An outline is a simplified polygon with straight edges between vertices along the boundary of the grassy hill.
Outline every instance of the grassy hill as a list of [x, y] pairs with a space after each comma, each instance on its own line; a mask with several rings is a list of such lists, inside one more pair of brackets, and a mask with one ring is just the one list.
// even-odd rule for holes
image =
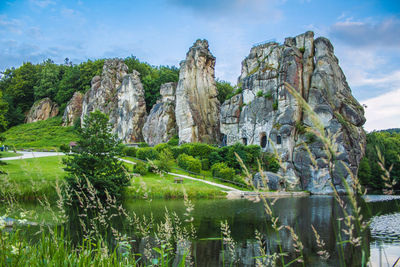
[[55, 117], [47, 120], [15, 126], [9, 129], [5, 132], [3, 134], [6, 139], [5, 144], [18, 149], [24, 148], [43, 149], [59, 149], [61, 144], [69, 144], [69, 142], [77, 140], [76, 132], [73, 127], [65, 127], [61, 126], [62, 122], [62, 117]]

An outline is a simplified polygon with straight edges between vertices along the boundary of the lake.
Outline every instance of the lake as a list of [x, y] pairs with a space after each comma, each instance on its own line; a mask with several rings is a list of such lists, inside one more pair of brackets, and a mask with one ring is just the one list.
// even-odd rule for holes
[[[236, 244], [234, 251], [235, 262], [232, 266], [254, 266], [256, 257], [260, 256], [260, 246], [254, 236], [257, 229], [262, 235], [262, 247], [268, 252], [276, 251], [280, 242], [283, 252], [287, 252], [286, 263], [298, 256], [293, 247], [293, 241], [289, 231], [282, 229], [279, 242], [271, 225], [271, 221], [264, 209], [262, 202], [253, 202], [245, 199], [235, 200], [222, 200], [193, 200], [194, 208], [192, 213], [193, 221], [196, 231], [196, 240], [188, 241], [184, 245], [191, 248], [197, 266], [216, 266], [229, 265], [229, 258], [226, 253], [221, 247], [221, 222], [227, 221], [231, 231], [231, 235]], [[335, 237], [339, 231], [337, 225], [338, 219], [343, 215], [333, 196], [310, 196], [306, 197], [286, 198], [278, 199], [273, 207], [275, 214], [283, 224], [292, 226], [304, 245], [303, 252], [306, 266], [340, 266], [340, 257], [350, 258], [355, 256], [359, 251], [349, 251], [345, 249], [342, 255], [338, 248]], [[373, 196], [368, 199], [368, 204], [362, 207], [362, 213], [364, 217], [371, 220], [370, 230], [367, 237], [372, 266], [392, 266], [400, 255], [400, 200], [391, 200], [383, 196]], [[155, 222], [163, 221], [166, 208], [170, 213], [175, 212], [179, 217], [183, 217], [186, 209], [183, 200], [131, 200], [125, 202], [124, 206], [127, 211], [134, 211], [138, 217], [144, 216], [149, 217], [151, 213]], [[322, 261], [317, 254], [318, 249], [311, 226], [312, 224], [326, 245], [326, 249], [330, 256], [330, 260]], [[139, 252], [144, 248], [139, 238], [137, 248]], [[350, 260], [354, 266], [358, 265], [357, 260]], [[124, 228], [121, 223], [114, 227]], [[127, 228], [120, 230], [129, 232]], [[31, 205], [25, 208], [33, 208]], [[300, 265], [294, 262], [294, 266]]]

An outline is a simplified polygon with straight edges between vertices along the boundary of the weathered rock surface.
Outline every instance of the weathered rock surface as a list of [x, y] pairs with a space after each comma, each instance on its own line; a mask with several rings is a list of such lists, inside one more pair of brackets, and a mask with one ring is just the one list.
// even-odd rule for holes
[[26, 117], [25, 122], [28, 123], [44, 120], [58, 115], [59, 109], [58, 105], [56, 103], [52, 102], [50, 98], [45, 98], [43, 99], [38, 101], [34, 103]]
[[215, 58], [210, 52], [208, 48], [208, 42], [205, 40], [197, 40], [189, 50], [186, 56], [186, 60], [181, 62], [178, 86], [176, 90], [176, 103], [175, 112], [178, 129], [179, 138], [181, 143], [192, 142], [199, 142], [214, 143], [218, 142], [220, 137], [219, 124], [219, 115], [220, 105], [217, 96], [218, 92], [216, 87], [214, 70], [215, 64]]
[[161, 85], [160, 92], [162, 98], [153, 106], [143, 127], [142, 131], [145, 142], [153, 146], [154, 145], [167, 142], [175, 135], [178, 133], [175, 117], [175, 94], [177, 83], [172, 82]]
[[105, 60], [102, 76], [96, 76], [92, 79], [91, 88], [85, 95], [83, 100], [81, 120], [83, 124], [83, 118], [91, 112], [98, 110], [105, 113], [109, 116], [110, 122], [113, 127], [113, 132], [117, 134], [122, 141], [127, 143], [134, 142], [138, 142], [143, 140], [142, 133], [142, 129], [147, 115], [143, 89], [138, 72], [134, 70], [132, 74], [128, 74], [128, 67], [124, 64], [123, 60], [117, 59]]
[[[350, 181], [350, 173], [356, 174], [360, 160], [364, 152], [366, 140], [362, 126], [365, 121], [363, 109], [353, 96], [342, 71], [334, 54], [333, 45], [325, 38], [315, 38], [311, 31], [292, 38], [286, 38], [284, 45], [276, 43], [267, 43], [252, 48], [249, 55], [242, 63], [242, 71], [237, 84], [242, 87], [242, 93], [225, 102], [221, 109], [221, 132], [228, 145], [239, 141], [248, 144], [260, 144], [266, 152], [276, 150], [284, 165], [279, 172], [289, 187], [311, 191], [313, 193], [332, 193], [331, 180], [338, 191], [343, 191], [342, 177]], [[332, 166], [328, 164], [329, 157], [323, 142], [307, 130], [312, 128], [316, 129], [318, 125], [332, 143], [332, 148], [340, 162]], [[292, 86], [304, 102], [289, 91], [285, 83]], [[311, 112], [306, 111], [304, 103], [308, 104]]]
[[76, 119], [80, 117], [82, 113], [83, 94], [79, 92], [75, 92], [73, 96], [69, 102], [68, 103], [64, 111], [63, 118], [63, 126], [72, 126]]
[[266, 181], [265, 179], [264, 181], [260, 173], [256, 173], [253, 178], [253, 184], [255, 188], [266, 188], [266, 187], [270, 190], [279, 190], [284, 189], [284, 180], [278, 175], [274, 173], [270, 172], [264, 172], [264, 177], [266, 177]]

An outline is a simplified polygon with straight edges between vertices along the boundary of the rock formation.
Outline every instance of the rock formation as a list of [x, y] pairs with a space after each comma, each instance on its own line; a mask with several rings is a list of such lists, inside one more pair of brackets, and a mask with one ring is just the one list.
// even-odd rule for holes
[[81, 92], [75, 92], [73, 96], [69, 102], [68, 103], [64, 111], [63, 118], [63, 126], [72, 126], [74, 123], [76, 119], [80, 117], [82, 113], [82, 109], [83, 95]]
[[175, 94], [177, 83], [170, 82], [170, 83], [161, 84], [160, 93], [162, 97], [152, 108], [148, 116], [145, 124], [142, 131], [145, 142], [152, 146], [160, 143], [164, 143], [169, 141], [172, 137], [178, 133], [177, 128], [175, 117]]
[[27, 115], [25, 121], [26, 123], [37, 122], [35, 121], [45, 120], [49, 118], [54, 117], [58, 115], [59, 109], [58, 105], [56, 103], [52, 102], [50, 98], [44, 98], [34, 103]]
[[214, 70], [215, 62], [215, 58], [210, 52], [208, 48], [208, 42], [205, 40], [197, 40], [189, 50], [186, 56], [186, 60], [181, 62], [180, 67], [179, 81], [176, 91], [176, 102], [175, 113], [179, 137], [181, 143], [192, 142], [200, 142], [213, 143], [218, 142], [220, 136], [219, 125], [219, 113], [220, 105], [217, 96], [218, 93], [216, 88]]
[[142, 128], [146, 119], [146, 107], [143, 87], [140, 80], [139, 73], [134, 70], [132, 74], [128, 74], [128, 68], [121, 59], [105, 60], [101, 76], [95, 76], [92, 80], [91, 85], [91, 89], [85, 94], [82, 106], [82, 111], [81, 120], [83, 124], [83, 117], [95, 110], [99, 110], [105, 113], [109, 116], [110, 122], [113, 127], [113, 132], [116, 133], [121, 140], [126, 143], [143, 141]]
[[[277, 152], [284, 164], [279, 173], [290, 187], [310, 191], [314, 193], [328, 193], [332, 191], [330, 184], [331, 180], [338, 191], [343, 191], [342, 177], [351, 182], [349, 170], [356, 175], [359, 162], [364, 152], [366, 140], [362, 126], [365, 121], [363, 109], [352, 95], [329, 40], [321, 37], [314, 40], [314, 35], [311, 31], [292, 38], [286, 38], [284, 45], [273, 42], [256, 46], [251, 49], [249, 56], [244, 59], [238, 85], [242, 88], [242, 92], [224, 103], [221, 108], [221, 131], [224, 140], [228, 145], [239, 141], [248, 144], [259, 144], [266, 151]], [[311, 129], [319, 128], [332, 143], [333, 151], [339, 155], [337, 159], [342, 162], [331, 167], [328, 162], [329, 157], [322, 141], [312, 133]], [[296, 92], [291, 92], [286, 84], [292, 86]], [[312, 111], [307, 111], [307, 106]]]

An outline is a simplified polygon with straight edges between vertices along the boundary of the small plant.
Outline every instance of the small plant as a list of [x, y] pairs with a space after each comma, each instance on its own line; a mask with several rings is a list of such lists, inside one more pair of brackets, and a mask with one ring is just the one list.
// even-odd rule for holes
[[271, 91], [268, 91], [268, 92], [264, 94], [264, 97], [267, 99], [272, 99], [272, 95]]
[[276, 100], [273, 104], [273, 110], [276, 110], [274, 111], [278, 110], [278, 101]]
[[303, 47], [299, 48], [299, 50], [303, 55], [305, 51], [305, 49], [306, 48]]
[[297, 129], [298, 134], [304, 134], [306, 131], [306, 126], [303, 125], [305, 124], [301, 123], [303, 122], [297, 121], [295, 125], [296, 131]]
[[263, 91], [261, 90], [259, 90], [256, 95], [258, 97], [262, 97], [263, 95]]

